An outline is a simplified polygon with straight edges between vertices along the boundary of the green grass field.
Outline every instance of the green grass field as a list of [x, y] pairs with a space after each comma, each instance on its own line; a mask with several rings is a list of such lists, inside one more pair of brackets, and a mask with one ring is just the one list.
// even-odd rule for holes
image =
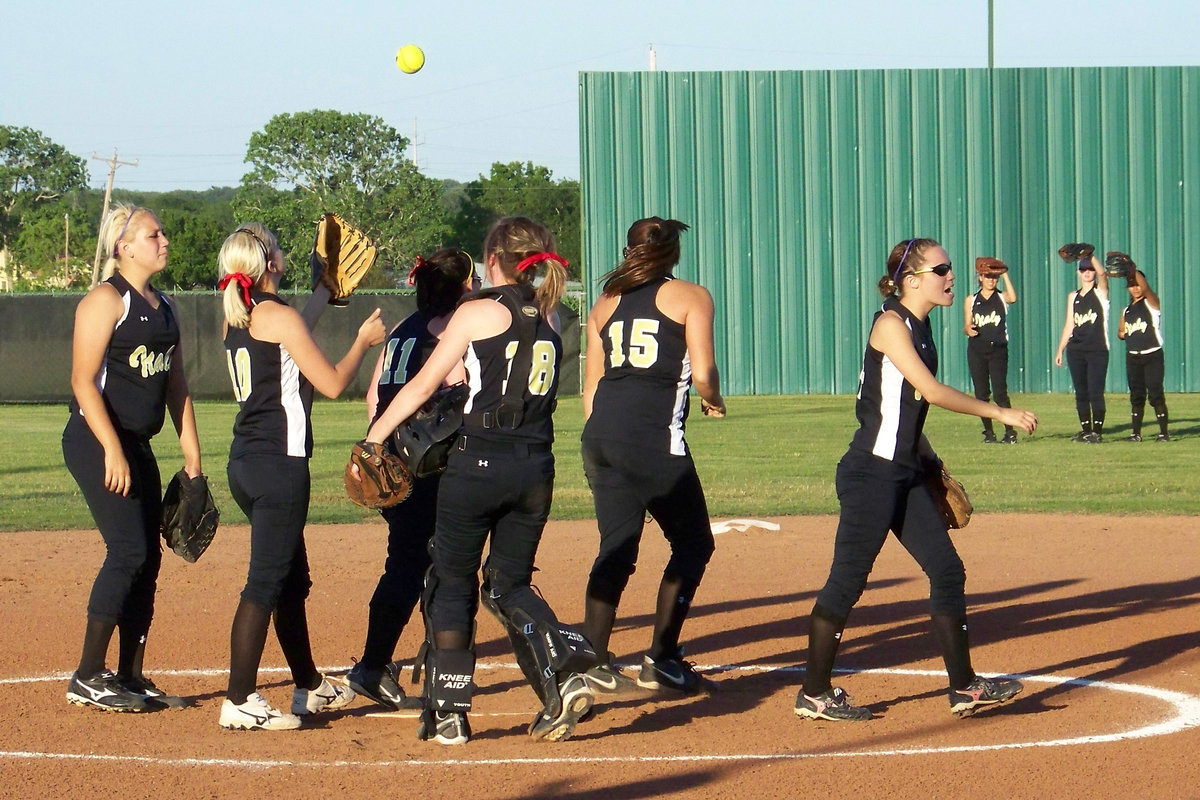
[[[1110, 394], [1106, 442], [1089, 446], [1069, 441], [1078, 428], [1071, 395], [1014, 395], [1013, 404], [1035, 410], [1042, 424], [1038, 431], [1015, 446], [981, 445], [979, 420], [933, 408], [925, 430], [952, 473], [966, 485], [978, 512], [1020, 512], [1115, 514], [1200, 514], [1200, 494], [1195, 476], [1200, 429], [1200, 394], [1168, 395], [1174, 442], [1153, 443], [1156, 428], [1151, 417], [1148, 441], [1138, 444], [1119, 441], [1129, 433], [1128, 398]], [[855, 428], [852, 396], [730, 397], [728, 418], [713, 420], [693, 415], [687, 432], [714, 518], [795, 514], [836, 514], [834, 470]], [[0, 405], [0, 429], [8, 431], [0, 465], [0, 530], [49, 530], [93, 527], [90, 515], [62, 460], [60, 438], [67, 414], [65, 406]], [[315, 405], [312, 522], [355, 522], [379, 519], [346, 500], [341, 475], [351, 445], [366, 430], [363, 402], [319, 401]], [[556, 417], [558, 470], [553, 517], [562, 519], [591, 517], [593, 511], [578, 452], [583, 415], [578, 397], [561, 400]], [[205, 468], [226, 524], [245, 521], [229, 495], [224, 470], [236, 406], [232, 403], [202, 403], [197, 410]], [[178, 445], [169, 424], [154, 442], [165, 479], [181, 466]]]

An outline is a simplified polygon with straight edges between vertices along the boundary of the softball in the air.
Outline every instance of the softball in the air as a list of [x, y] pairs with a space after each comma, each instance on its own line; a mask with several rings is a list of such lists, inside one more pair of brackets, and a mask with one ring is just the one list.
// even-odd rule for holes
[[417, 72], [423, 67], [425, 60], [423, 52], [419, 47], [413, 44], [409, 44], [400, 48], [397, 52], [396, 59], [396, 63], [399, 69], [407, 74], [412, 74]]

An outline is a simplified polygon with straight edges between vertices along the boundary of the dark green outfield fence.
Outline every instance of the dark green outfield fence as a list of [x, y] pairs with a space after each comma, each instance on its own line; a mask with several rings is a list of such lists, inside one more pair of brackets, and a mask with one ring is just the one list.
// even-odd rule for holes
[[[594, 300], [597, 278], [619, 261], [625, 230], [636, 219], [654, 214], [689, 222], [678, 275], [706, 285], [716, 298], [718, 364], [728, 394], [848, 393], [856, 391], [865, 335], [880, 298], [875, 287], [892, 244], [914, 235], [937, 238], [956, 264], [956, 305], [933, 313], [944, 381], [966, 390], [969, 386], [961, 301], [976, 288], [974, 257], [993, 254], [1009, 264], [1021, 299], [1011, 310], [1010, 387], [1015, 392], [1069, 392], [1070, 374], [1052, 363], [1076, 273], [1054, 254], [1062, 243], [1079, 240], [1132, 255], [1162, 298], [1168, 391], [1200, 392], [1200, 281], [1194, 280], [1200, 244], [1200, 67], [820, 71], [584, 73], [580, 75], [581, 181], [584, 211], [585, 286]], [[1123, 348], [1110, 324], [1113, 353], [1106, 389], [1127, 391]], [[1129, 301], [1124, 284], [1113, 284], [1113, 316]]]
[[[82, 295], [10, 295], [0, 295], [0, 402], [64, 402], [70, 399], [69, 383], [74, 311]], [[182, 332], [181, 345], [191, 393], [195, 399], [234, 399], [221, 336], [223, 313], [219, 296], [214, 291], [172, 295], [180, 312]], [[383, 294], [355, 294], [346, 308], [327, 308], [314, 334], [323, 351], [335, 362], [347, 351], [365, 317], [376, 307], [382, 308], [384, 322], [390, 327], [415, 310], [415, 298], [412, 294], [391, 293]], [[559, 392], [565, 395], [579, 393], [579, 317], [575, 310], [560, 304], [564, 353]], [[368, 355], [358, 375], [343, 397], [364, 397], [379, 350], [375, 348]], [[301, 306], [308, 295], [284, 295], [294, 306]]]

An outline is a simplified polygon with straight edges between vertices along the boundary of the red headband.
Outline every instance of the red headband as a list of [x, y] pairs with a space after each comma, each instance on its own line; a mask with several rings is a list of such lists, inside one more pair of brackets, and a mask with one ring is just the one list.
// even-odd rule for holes
[[407, 279], [407, 285], [411, 287], [415, 286], [416, 280], [416, 273], [428, 265], [428, 263], [421, 255], [417, 255], [414, 265], [408, 274]]
[[226, 274], [218, 281], [218, 289], [223, 290], [232, 282], [238, 283], [242, 291], [242, 297], [248, 309], [252, 306], [251, 289], [254, 285], [253, 279], [244, 273], [236, 272]]
[[524, 259], [517, 264], [515, 268], [516, 272], [522, 272], [532, 266], [545, 261], [556, 261], [564, 267], [568, 267], [568, 261], [557, 254], [553, 252], [539, 252]]

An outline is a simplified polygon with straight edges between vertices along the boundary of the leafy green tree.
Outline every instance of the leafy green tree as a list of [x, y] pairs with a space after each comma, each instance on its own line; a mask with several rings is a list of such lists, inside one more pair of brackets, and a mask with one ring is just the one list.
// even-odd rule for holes
[[251, 166], [235, 196], [233, 206], [237, 222], [259, 220], [275, 231], [289, 260], [288, 283], [307, 287], [309, 279], [307, 258], [312, 246], [316, 220], [325, 212], [336, 212], [365, 232], [380, 250], [380, 263], [363, 285], [395, 287], [417, 255], [441, 246], [449, 234], [448, 214], [440, 202], [441, 184], [422, 175], [404, 155], [409, 142], [377, 116], [318, 110], [276, 116], [250, 138], [246, 160]]
[[[18, 268], [17, 288], [32, 290], [86, 288], [90, 283], [90, 262], [94, 252], [96, 232], [91, 218], [87, 214], [84, 206], [69, 199], [62, 199], [39, 204], [28, 210], [23, 216], [18, 234], [12, 243], [11, 251]], [[69, 227], [69, 254], [64, 254], [64, 248], [68, 242], [68, 223]]]
[[22, 215], [42, 203], [59, 198], [71, 192], [86, 190], [88, 175], [85, 160], [72, 154], [37, 131], [27, 127], [0, 125], [0, 248], [6, 259], [9, 246], [19, 233]]
[[465, 198], [451, 197], [460, 202], [460, 210], [455, 220], [455, 236], [468, 251], [480, 247], [489, 228], [499, 218], [515, 215], [527, 216], [546, 225], [554, 235], [558, 252], [570, 262], [569, 272], [574, 280], [582, 274], [581, 197], [579, 182], [571, 180], [553, 181], [551, 169], [529, 162], [496, 163], [492, 164], [491, 173], [467, 184]]

